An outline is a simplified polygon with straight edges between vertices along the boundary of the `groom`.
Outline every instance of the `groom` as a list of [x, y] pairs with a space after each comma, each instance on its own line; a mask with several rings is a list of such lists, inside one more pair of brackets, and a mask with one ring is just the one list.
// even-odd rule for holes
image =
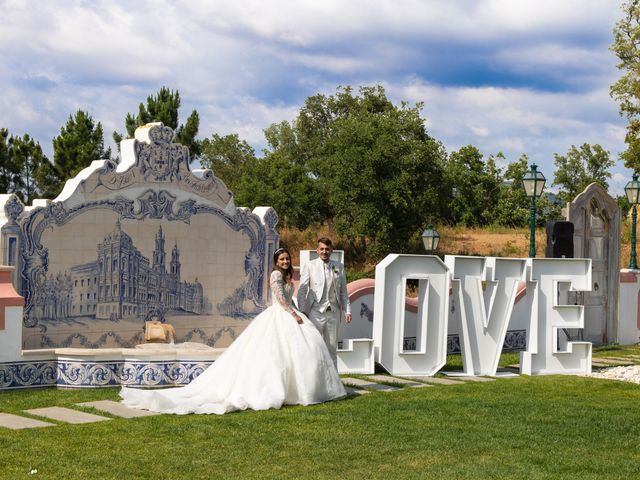
[[300, 281], [297, 298], [298, 306], [314, 324], [322, 335], [337, 368], [337, 339], [339, 322], [343, 313], [346, 322], [351, 323], [350, 305], [348, 297], [344, 267], [341, 263], [330, 259], [333, 249], [332, 243], [329, 238], [323, 237], [318, 240], [316, 251], [319, 257], [301, 266]]

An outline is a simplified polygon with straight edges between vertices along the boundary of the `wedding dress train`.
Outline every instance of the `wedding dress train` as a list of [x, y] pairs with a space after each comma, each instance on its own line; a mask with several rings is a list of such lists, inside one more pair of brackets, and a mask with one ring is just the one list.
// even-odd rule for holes
[[298, 325], [290, 313], [294, 311], [292, 300], [293, 286], [284, 282], [281, 272], [273, 271], [270, 278], [273, 304], [257, 316], [243, 332], [213, 364], [189, 384], [183, 387], [158, 390], [146, 390], [123, 387], [119, 395], [123, 398], [122, 403], [130, 407], [164, 413], [183, 414], [193, 413], [222, 414], [233, 411], [247, 409], [260, 410], [279, 408], [284, 404], [310, 405], [344, 397], [346, 393], [321, 335], [304, 314], [298, 312], [304, 322]]

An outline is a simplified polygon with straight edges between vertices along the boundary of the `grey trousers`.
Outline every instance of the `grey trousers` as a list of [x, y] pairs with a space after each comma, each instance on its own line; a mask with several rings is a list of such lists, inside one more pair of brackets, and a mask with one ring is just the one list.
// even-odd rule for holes
[[323, 313], [312, 307], [308, 315], [309, 320], [314, 324], [322, 336], [337, 369], [337, 340], [340, 315], [339, 308], [332, 308], [332, 310]]

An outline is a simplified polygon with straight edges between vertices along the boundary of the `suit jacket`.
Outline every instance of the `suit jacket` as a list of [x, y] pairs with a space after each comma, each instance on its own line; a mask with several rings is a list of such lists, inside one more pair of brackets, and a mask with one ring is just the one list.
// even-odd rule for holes
[[[298, 307], [304, 312], [308, 313], [312, 307], [314, 303], [318, 303], [322, 297], [325, 284], [323, 260], [318, 258], [303, 265], [300, 274], [300, 280], [297, 297]], [[344, 267], [340, 262], [329, 259], [329, 268], [333, 276], [333, 284], [335, 288], [338, 305], [344, 314], [350, 314], [350, 309]]]

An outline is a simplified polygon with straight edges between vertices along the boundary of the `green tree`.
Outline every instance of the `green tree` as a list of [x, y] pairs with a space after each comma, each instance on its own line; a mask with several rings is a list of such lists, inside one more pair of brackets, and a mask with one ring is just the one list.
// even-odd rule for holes
[[[227, 186], [234, 194], [236, 204], [253, 207], [261, 205], [270, 205], [280, 214], [280, 223], [305, 228], [319, 219], [317, 209], [322, 203], [315, 185], [316, 181], [307, 175], [307, 171], [299, 164], [292, 162], [285, 149], [281, 149], [277, 152], [268, 152], [263, 158], [257, 159], [253, 148], [245, 141], [240, 139], [237, 134], [222, 136], [215, 134], [203, 141], [200, 161], [202, 166], [211, 169], [215, 175], [224, 181]], [[268, 140], [275, 140], [279, 136], [273, 133], [279, 126], [273, 125], [265, 131]]]
[[610, 95], [619, 103], [620, 114], [626, 116], [628, 122], [625, 140], [628, 149], [621, 155], [627, 167], [632, 168], [636, 171], [640, 170], [640, 34], [640, 0], [631, 0], [622, 4], [623, 17], [614, 27], [614, 41], [611, 48], [620, 61], [617, 66], [623, 73], [619, 80], [610, 87]]
[[564, 220], [562, 213], [562, 208], [566, 205], [559, 196], [545, 190], [536, 202], [536, 223], [538, 227], [544, 227], [550, 221], [560, 221]]
[[500, 169], [496, 166], [495, 159], [491, 156], [484, 162], [483, 155], [476, 147], [470, 145], [450, 154], [446, 164], [446, 173], [448, 182], [452, 187], [450, 202], [450, 218], [454, 223], [469, 226], [480, 226], [492, 224], [496, 219], [495, 210], [499, 200], [502, 179]]
[[565, 156], [554, 154], [555, 171], [553, 185], [560, 187], [557, 200], [562, 204], [571, 201], [591, 183], [598, 181], [605, 189], [609, 188], [607, 180], [612, 177], [608, 169], [614, 165], [614, 161], [610, 159], [610, 153], [597, 144], [592, 146], [586, 143], [578, 148], [572, 145]]
[[616, 202], [620, 208], [623, 215], [623, 216], [627, 214], [627, 213], [631, 208], [632, 206], [627, 197], [625, 194], [620, 195], [616, 196]]
[[[529, 200], [526, 195], [522, 182], [524, 176], [528, 169], [528, 158], [524, 153], [517, 161], [509, 163], [506, 168], [503, 177], [503, 182], [500, 188], [499, 199], [495, 211], [495, 218], [494, 222], [499, 225], [511, 227], [527, 227], [529, 220]], [[504, 158], [500, 152], [496, 157]]]
[[64, 184], [61, 180], [58, 172], [53, 164], [47, 160], [46, 162], [42, 162], [38, 168], [34, 172], [35, 183], [37, 184], [40, 198], [53, 199], [58, 196]]
[[163, 86], [155, 96], [148, 96], [145, 104], [140, 102], [137, 116], [127, 112], [125, 120], [126, 136], [117, 132], [113, 132], [113, 139], [119, 147], [121, 140], [134, 137], [136, 128], [152, 122], [161, 122], [175, 131], [174, 141], [188, 147], [191, 159], [195, 159], [200, 153], [200, 143], [196, 138], [199, 128], [199, 116], [196, 110], [192, 111], [185, 124], [179, 125], [178, 111], [181, 105], [180, 95], [178, 90], [173, 91]]
[[203, 167], [211, 169], [217, 177], [223, 180], [229, 189], [237, 195], [236, 191], [239, 184], [245, 176], [255, 174], [254, 170], [257, 160], [254, 149], [245, 141], [240, 139], [238, 135], [234, 134], [223, 136], [214, 133], [210, 138], [204, 139], [201, 144], [201, 153], [200, 162]]
[[248, 174], [241, 177], [236, 189], [236, 204], [241, 205], [270, 205], [279, 213], [281, 224], [294, 226], [303, 229], [320, 220], [317, 208], [322, 204], [323, 200], [317, 188], [317, 181], [310, 177], [305, 169], [300, 165], [292, 163], [280, 155], [270, 154], [260, 159], [248, 170]]
[[292, 124], [285, 122], [272, 126], [265, 132], [269, 145], [264, 161], [272, 161], [298, 181], [303, 182], [306, 194], [301, 210], [308, 216], [318, 215], [320, 219], [332, 220], [338, 233], [346, 236], [375, 259], [391, 251], [406, 251], [428, 221], [442, 219], [443, 205], [441, 200], [446, 188], [443, 178], [443, 150], [441, 145], [428, 135], [420, 113], [421, 103], [412, 107], [403, 101], [398, 107], [388, 100], [382, 86], [360, 87], [357, 95], [350, 87], [340, 87], [334, 96], [317, 95], [307, 98], [297, 118]]
[[40, 145], [27, 134], [20, 137], [10, 137], [8, 143], [12, 161], [17, 167], [18, 172], [12, 187], [12, 192], [19, 196], [25, 204], [31, 203], [34, 199], [42, 196], [41, 171], [50, 167], [49, 161], [43, 153]]
[[[270, 166], [275, 166], [272, 175], [281, 177], [276, 181], [283, 186], [281, 190], [273, 192], [275, 198], [273, 205], [279, 205], [283, 216], [283, 223], [303, 229], [312, 224], [333, 218], [327, 190], [323, 187], [324, 178], [320, 177], [309, 159], [315, 160], [318, 150], [311, 150], [309, 137], [299, 132], [296, 122], [292, 124], [284, 121], [278, 124], [273, 124], [264, 131], [269, 148], [264, 151], [265, 156], [258, 165], [260, 169], [260, 175], [265, 175]], [[296, 197], [288, 198], [288, 191], [296, 192]]]
[[60, 192], [66, 180], [75, 177], [80, 171], [88, 166], [95, 160], [108, 158], [112, 155], [110, 149], [104, 149], [104, 137], [101, 122], [95, 123], [91, 116], [86, 112], [79, 110], [74, 115], [70, 115], [66, 124], [60, 131], [60, 135], [53, 139], [53, 149], [54, 163], [53, 168], [46, 168], [40, 172], [43, 181], [53, 182], [47, 190], [55, 196]]
[[19, 177], [19, 165], [16, 164], [16, 160], [12, 154], [12, 143], [10, 143], [10, 138], [8, 129], [2, 127], [0, 130], [0, 193], [12, 192]]

